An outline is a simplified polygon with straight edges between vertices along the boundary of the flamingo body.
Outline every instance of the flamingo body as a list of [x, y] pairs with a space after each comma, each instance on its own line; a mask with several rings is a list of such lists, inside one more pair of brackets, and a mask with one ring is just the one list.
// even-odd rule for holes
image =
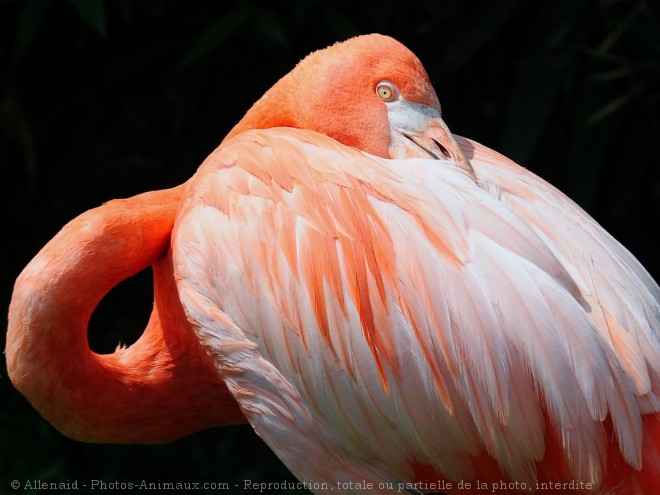
[[[386, 160], [347, 148], [324, 136], [308, 131], [274, 129], [247, 132], [227, 142], [210, 156], [190, 182], [173, 234], [173, 257], [182, 303], [200, 338], [205, 343], [247, 419], [296, 476], [337, 487], [336, 483], [413, 484], [431, 480], [505, 482], [533, 489], [542, 483], [578, 481], [602, 494], [625, 483], [618, 493], [637, 493], [635, 487], [659, 483], [658, 431], [660, 352], [657, 330], [647, 315], [660, 316], [660, 289], [633, 257], [581, 209], [549, 184], [489, 149], [463, 138], [458, 141], [479, 178], [477, 183], [453, 162], [427, 159]], [[613, 457], [622, 461], [614, 480], [607, 478]]]

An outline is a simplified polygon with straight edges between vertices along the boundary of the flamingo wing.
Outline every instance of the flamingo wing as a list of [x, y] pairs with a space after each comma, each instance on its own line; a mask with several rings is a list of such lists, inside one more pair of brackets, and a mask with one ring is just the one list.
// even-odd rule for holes
[[[643, 417], [660, 411], [660, 289], [635, 259], [580, 208], [543, 180], [482, 146], [465, 139], [458, 140], [476, 172], [477, 182], [452, 162], [437, 160], [384, 160], [350, 149], [320, 134], [292, 129], [248, 131], [226, 142], [209, 157], [191, 181], [173, 233], [173, 257], [182, 303], [200, 338], [224, 376], [227, 385], [254, 428], [298, 478], [341, 488], [336, 482], [410, 483], [433, 477], [454, 482], [485, 476], [483, 458], [492, 460], [500, 477], [532, 486], [544, 476], [600, 484], [606, 470], [609, 442], [603, 422], [612, 421], [621, 455], [632, 468], [639, 469], [651, 453], [644, 452]], [[557, 472], [543, 466], [552, 445], [558, 446]]]

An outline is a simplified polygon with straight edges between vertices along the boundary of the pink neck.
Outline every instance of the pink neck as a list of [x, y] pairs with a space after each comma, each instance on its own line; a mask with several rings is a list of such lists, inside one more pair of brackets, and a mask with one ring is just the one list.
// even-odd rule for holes
[[[6, 352], [8, 371], [13, 383], [56, 428], [74, 438], [87, 441], [117, 443], [156, 443], [169, 441], [208, 427], [245, 422], [241, 412], [189, 327], [177, 295], [168, 248], [171, 230], [184, 185], [169, 190], [146, 193], [126, 200], [113, 201], [79, 216], [62, 229], [27, 266], [17, 280], [10, 308]], [[95, 307], [111, 288], [149, 265], [153, 267], [155, 300], [153, 312], [144, 333], [134, 345], [107, 355], [94, 354], [87, 344], [87, 325]]]

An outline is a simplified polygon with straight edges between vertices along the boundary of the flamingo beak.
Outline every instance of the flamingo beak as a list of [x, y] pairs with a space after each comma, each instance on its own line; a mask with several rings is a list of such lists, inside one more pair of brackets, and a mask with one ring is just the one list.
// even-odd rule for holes
[[390, 143], [388, 151], [392, 158], [429, 158], [452, 161], [471, 176], [475, 177], [474, 170], [442, 118], [439, 110], [429, 106], [409, 101], [401, 97], [395, 101], [386, 103], [390, 130]]

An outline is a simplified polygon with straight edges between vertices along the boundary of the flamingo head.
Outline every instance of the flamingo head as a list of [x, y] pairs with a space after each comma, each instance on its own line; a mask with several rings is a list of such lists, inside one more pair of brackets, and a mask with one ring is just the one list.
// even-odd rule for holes
[[355, 37], [310, 54], [259, 99], [227, 137], [248, 129], [285, 126], [313, 130], [327, 135], [344, 144], [384, 158], [402, 158], [421, 157], [453, 160], [465, 168], [470, 168], [457, 143], [442, 119], [439, 101], [422, 64], [412, 52], [393, 38], [376, 34]]

